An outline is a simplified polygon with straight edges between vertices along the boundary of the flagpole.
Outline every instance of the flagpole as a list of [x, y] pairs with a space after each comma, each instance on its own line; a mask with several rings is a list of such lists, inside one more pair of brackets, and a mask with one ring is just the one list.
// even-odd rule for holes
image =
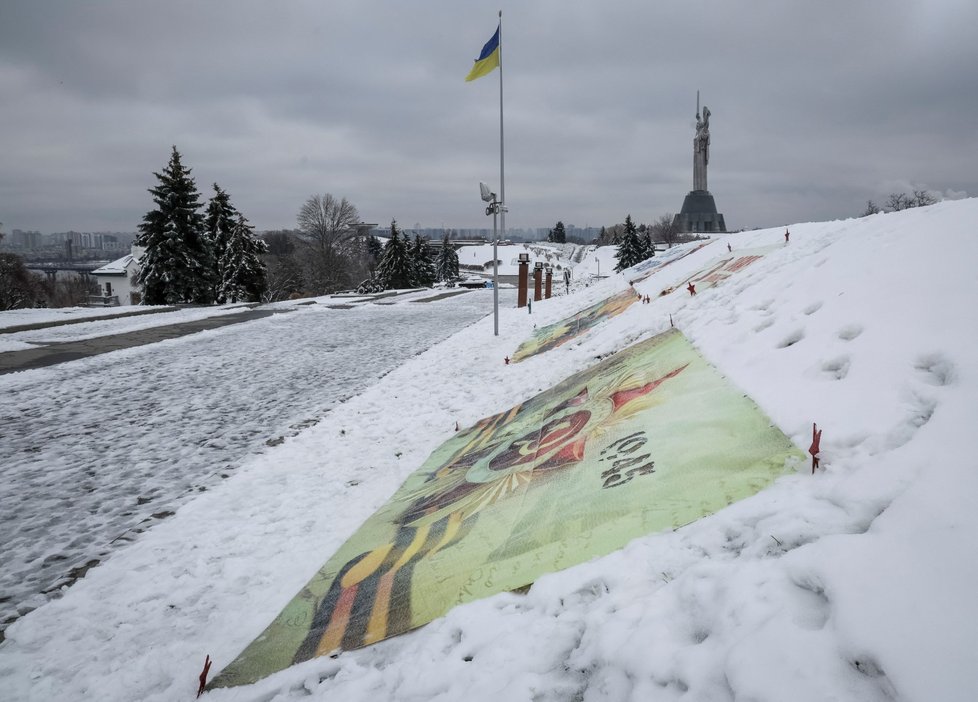
[[[503, 13], [499, 9], [499, 42], [498, 46], [500, 110], [500, 205], [499, 209], [502, 238], [505, 238], [505, 205], [504, 152], [503, 111], [503, 62], [501, 17]], [[493, 260], [494, 333], [498, 337], [498, 264], [497, 247], [498, 239], [494, 230]]]
[[499, 65], [500, 123], [500, 203], [504, 207], [501, 207], [501, 236], [505, 239], [505, 204], [506, 200], [505, 193], [504, 162], [504, 140], [503, 117], [503, 48], [501, 21], [502, 13], [500, 9], [499, 14]]

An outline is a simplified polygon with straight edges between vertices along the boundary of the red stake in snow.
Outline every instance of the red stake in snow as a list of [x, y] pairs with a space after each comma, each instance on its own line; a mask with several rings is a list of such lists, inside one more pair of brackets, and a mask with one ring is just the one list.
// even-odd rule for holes
[[813, 422], [813, 441], [808, 451], [812, 457], [812, 474], [814, 475], [815, 471], [819, 464], [820, 441], [822, 433], [822, 430], [817, 430], [817, 425]]
[[204, 667], [199, 677], [199, 687], [197, 697], [199, 698], [205, 690], [207, 681], [207, 676], [212, 662], [207, 654], [205, 661]]
[[695, 285], [690, 281], [688, 284], [687, 289], [692, 297], [693, 296], [697, 293], [696, 292]]

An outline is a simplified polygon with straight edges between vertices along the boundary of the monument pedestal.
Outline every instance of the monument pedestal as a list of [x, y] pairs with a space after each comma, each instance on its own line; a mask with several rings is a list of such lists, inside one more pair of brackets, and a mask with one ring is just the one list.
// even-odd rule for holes
[[680, 213], [675, 216], [673, 223], [682, 233], [704, 233], [727, 232], [723, 215], [717, 212], [713, 195], [708, 190], [692, 190], [686, 196]]

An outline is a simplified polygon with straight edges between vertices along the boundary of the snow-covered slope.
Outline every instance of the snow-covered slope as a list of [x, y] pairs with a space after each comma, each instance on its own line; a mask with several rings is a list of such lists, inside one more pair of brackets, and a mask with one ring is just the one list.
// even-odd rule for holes
[[[787, 246], [781, 229], [730, 234], [635, 285], [653, 304], [634, 306], [576, 341], [513, 366], [502, 362], [537, 325], [558, 320], [627, 286], [628, 275], [614, 275], [573, 295], [502, 313], [498, 338], [487, 318], [408, 362], [370, 389], [333, 410], [322, 422], [249, 463], [53, 601], [13, 624], [0, 648], [0, 683], [5, 699], [190, 700], [206, 653], [220, 670], [252, 640], [327, 558], [454, 429], [517, 403], [620, 348], [668, 328], [670, 316], [707, 358], [756, 402], [800, 448], [808, 448], [813, 421], [823, 429], [821, 472], [786, 476], [760, 494], [674, 532], [644, 536], [617, 553], [541, 579], [524, 595], [506, 594], [464, 606], [412, 634], [331, 659], [315, 659], [246, 688], [208, 692], [210, 700], [367, 699], [434, 700], [978, 700], [978, 476], [970, 432], [978, 423], [978, 328], [975, 323], [978, 199], [855, 220], [793, 225]], [[732, 249], [781, 245], [721, 284], [690, 297], [681, 285], [726, 252]]]

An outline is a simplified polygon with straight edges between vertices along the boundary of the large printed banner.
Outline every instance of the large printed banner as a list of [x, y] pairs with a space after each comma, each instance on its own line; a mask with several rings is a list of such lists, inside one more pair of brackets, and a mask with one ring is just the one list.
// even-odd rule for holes
[[692, 276], [690, 280], [695, 286], [700, 291], [719, 284], [738, 272], [758, 261], [771, 251], [781, 247], [776, 245], [741, 250], [732, 252], [725, 257], [712, 263]]
[[413, 629], [445, 614], [455, 605], [532, 584], [538, 577], [620, 549], [635, 537], [684, 525], [762, 489], [784, 471], [787, 462], [801, 460], [801, 454], [754, 404], [710, 367], [678, 331], [673, 330], [628, 348], [519, 405], [455, 434], [336, 552], [258, 638], [212, 682], [212, 687], [245, 684], [312, 657], [364, 646]]
[[713, 242], [709, 240], [697, 242], [675, 246], [658, 255], [648, 259], [636, 265], [632, 270], [638, 275], [632, 279], [632, 282], [641, 282], [663, 267], [695, 252]]
[[513, 355], [512, 362], [518, 362], [536, 354], [545, 352], [558, 347], [582, 335], [600, 323], [620, 314], [639, 299], [638, 294], [634, 289], [630, 288], [580, 311], [572, 316], [535, 330], [530, 339], [522, 343]]
[[[640, 298], [634, 289], [628, 289], [584, 309], [572, 316], [535, 330], [530, 339], [519, 346], [512, 358], [512, 362], [518, 362], [532, 356], [558, 347], [586, 333], [598, 324], [623, 312]], [[646, 260], [634, 267], [633, 272], [637, 274], [630, 282], [641, 282], [663, 267], [697, 251], [712, 242], [706, 241], [674, 247], [660, 255]]]

